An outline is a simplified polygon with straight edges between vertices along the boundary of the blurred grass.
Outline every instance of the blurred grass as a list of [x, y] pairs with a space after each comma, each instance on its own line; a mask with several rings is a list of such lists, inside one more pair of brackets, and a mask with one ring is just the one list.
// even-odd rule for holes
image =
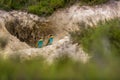
[[51, 64], [46, 63], [42, 57], [38, 57], [30, 60], [28, 60], [21, 62], [17, 62], [10, 59], [6, 60], [0, 60], [0, 80], [72, 80], [70, 79], [75, 80], [118, 80], [120, 79], [119, 74], [119, 65], [117, 60], [116, 64], [114, 60], [114, 63], [108, 64], [108, 63], [104, 65], [105, 64], [98, 65], [100, 64], [93, 62], [95, 61], [90, 61], [89, 63], [83, 64], [79, 62], [73, 60], [66, 55], [62, 55], [62, 56], [58, 58]]
[[[76, 32], [71, 33], [72, 39], [73, 41], [78, 43], [82, 45], [87, 52], [94, 53], [111, 53], [111, 52], [115, 50], [113, 49], [118, 49], [115, 51], [116, 53], [119, 52], [120, 45], [119, 47], [120, 41], [120, 19], [116, 18], [118, 19], [114, 19], [110, 21], [106, 21], [106, 23], [100, 23], [94, 28], [88, 27], [90, 26], [86, 27], [84, 25], [82, 26], [81, 27], [79, 31], [74, 31]], [[112, 51], [109, 51], [110, 50]]]
[[56, 10], [60, 8], [62, 8], [68, 5], [70, 5], [76, 3], [76, 1], [80, 1], [78, 0], [17, 0], [19, 1], [15, 0], [0, 0], [0, 9], [9, 10], [25, 10], [31, 13], [32, 13], [42, 16], [46, 16], [50, 15]]
[[66, 8], [64, 7], [68, 6], [72, 5], [76, 3], [80, 3], [82, 5], [96, 5], [105, 3], [110, 0], [0, 0], [0, 9], [9, 10], [21, 10], [28, 11], [28, 12], [36, 14], [40, 16], [48, 16], [50, 15], [55, 11], [60, 8]]
[[[50, 65], [49, 65], [46, 63], [40, 58], [35, 58], [31, 60], [28, 60], [27, 62], [27, 60], [21, 63], [22, 62], [17, 62], [17, 63], [13, 61], [9, 60], [0, 60], [0, 80], [52, 80], [50, 79], [54, 80], [63, 79], [68, 79], [68, 80], [72, 78], [75, 79], [76, 77], [76, 79], [80, 77], [78, 75], [80, 74], [76, 74], [77, 66], [79, 65], [75, 64], [75, 62], [70, 62], [71, 60], [66, 57], [65, 56], [64, 60], [62, 59], [63, 62], [62, 63], [60, 59], [60, 61], [58, 60], [56, 61], [59, 61], [54, 63]], [[76, 68], [73, 67], [75, 67], [76, 65]], [[63, 64], [64, 63], [66, 64]], [[73, 65], [74, 63], [74, 66]], [[63, 65], [65, 66], [62, 66]]]
[[105, 3], [109, 1], [110, 0], [81, 0], [81, 3], [79, 4], [84, 5], [97, 5]]
[[99, 79], [102, 80], [118, 80], [120, 79], [119, 75], [120, 71], [119, 69], [120, 63], [120, 45], [119, 47], [120, 43], [120, 19], [118, 18], [108, 21], [105, 22], [107, 23], [102, 23], [102, 22], [98, 24], [95, 28], [93, 28], [82, 26], [81, 27], [79, 31], [74, 31], [76, 32], [71, 33], [71, 35], [73, 42], [78, 43], [82, 46], [87, 53], [92, 56], [91, 61], [90, 59], [90, 64], [92, 64], [93, 69], [92, 71], [96, 69], [97, 73], [97, 74], [101, 76]]

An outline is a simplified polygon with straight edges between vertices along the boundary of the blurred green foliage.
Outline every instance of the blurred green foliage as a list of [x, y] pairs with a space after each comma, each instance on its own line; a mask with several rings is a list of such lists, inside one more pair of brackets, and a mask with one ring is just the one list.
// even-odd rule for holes
[[83, 4], [92, 5], [101, 4], [106, 2], [109, 0], [0, 0], [0, 9], [11, 10], [25, 10], [31, 13], [32, 13], [42, 16], [46, 16], [50, 15], [56, 10], [59, 8], [61, 8], [71, 5], [75, 3], [79, 3]]
[[28, 11], [32, 13], [33, 13], [40, 15], [44, 15], [42, 16], [46, 15], [44, 16], [52, 14], [55, 10], [61, 7], [64, 7], [65, 3], [64, 4], [64, 0], [43, 0], [39, 2], [39, 3], [28, 7]]
[[17, 9], [18, 10], [25, 10], [31, 13], [32, 13], [42, 16], [46, 16], [52, 14], [56, 9], [65, 7], [67, 5], [75, 3], [76, 1], [80, 1], [78, 0], [0, 0], [0, 9], [11, 10]]
[[[79, 31], [74, 31], [76, 32], [71, 33], [72, 40], [76, 43], [80, 43], [78, 44], [81, 45], [87, 53], [92, 56], [91, 60], [90, 60], [93, 65], [94, 69], [93, 70], [97, 68], [98, 72], [100, 72], [100, 75], [108, 77], [108, 78], [104, 80], [118, 80], [120, 79], [119, 76], [120, 71], [118, 67], [119, 65], [120, 67], [120, 60], [119, 62], [120, 58], [120, 19], [116, 18], [118, 19], [112, 19], [114, 20], [107, 21], [104, 23], [100, 23], [96, 26], [94, 27], [96, 28], [90, 28], [89, 26], [87, 27], [83, 26], [79, 26], [81, 27]], [[104, 79], [99, 79], [102, 80]]]
[[102, 4], [110, 0], [81, 0], [82, 5], [86, 5], [84, 4], [89, 5], [95, 5]]
[[[100, 23], [96, 26], [94, 27], [96, 28], [92, 28], [88, 26], [86, 27], [83, 25], [79, 26], [81, 27], [79, 31], [76, 31], [72, 33], [71, 34], [73, 41], [78, 43], [82, 45], [85, 49], [88, 53], [89, 52], [94, 53], [92, 52], [98, 49], [94, 49], [96, 48], [101, 49], [97, 52], [104, 53], [101, 51], [105, 51], [103, 50], [102, 49], [107, 48], [111, 50], [110, 53], [113, 49], [113, 45], [115, 48], [115, 49], [119, 49], [116, 51], [119, 51], [120, 45], [119, 47], [120, 43], [120, 39], [119, 41], [120, 35], [120, 19], [116, 18], [118, 19], [114, 19], [110, 21], [106, 21], [106, 23], [102, 23], [102, 22]], [[84, 22], [83, 24], [85, 24]]]
[[72, 59], [65, 55], [62, 55], [62, 56], [56, 59], [52, 64], [47, 64], [49, 63], [45, 62], [43, 58], [39, 57], [30, 60], [20, 61], [16, 62], [14, 58], [14, 60], [11, 59], [5, 60], [0, 59], [0, 80], [72, 80], [70, 79], [75, 80], [118, 80], [120, 79], [119, 74], [120, 70], [119, 69], [119, 63], [118, 61], [116, 62], [113, 61], [112, 63], [101, 64], [93, 62], [94, 61], [90, 60], [89, 63], [83, 64], [83, 63], [72, 60]]

